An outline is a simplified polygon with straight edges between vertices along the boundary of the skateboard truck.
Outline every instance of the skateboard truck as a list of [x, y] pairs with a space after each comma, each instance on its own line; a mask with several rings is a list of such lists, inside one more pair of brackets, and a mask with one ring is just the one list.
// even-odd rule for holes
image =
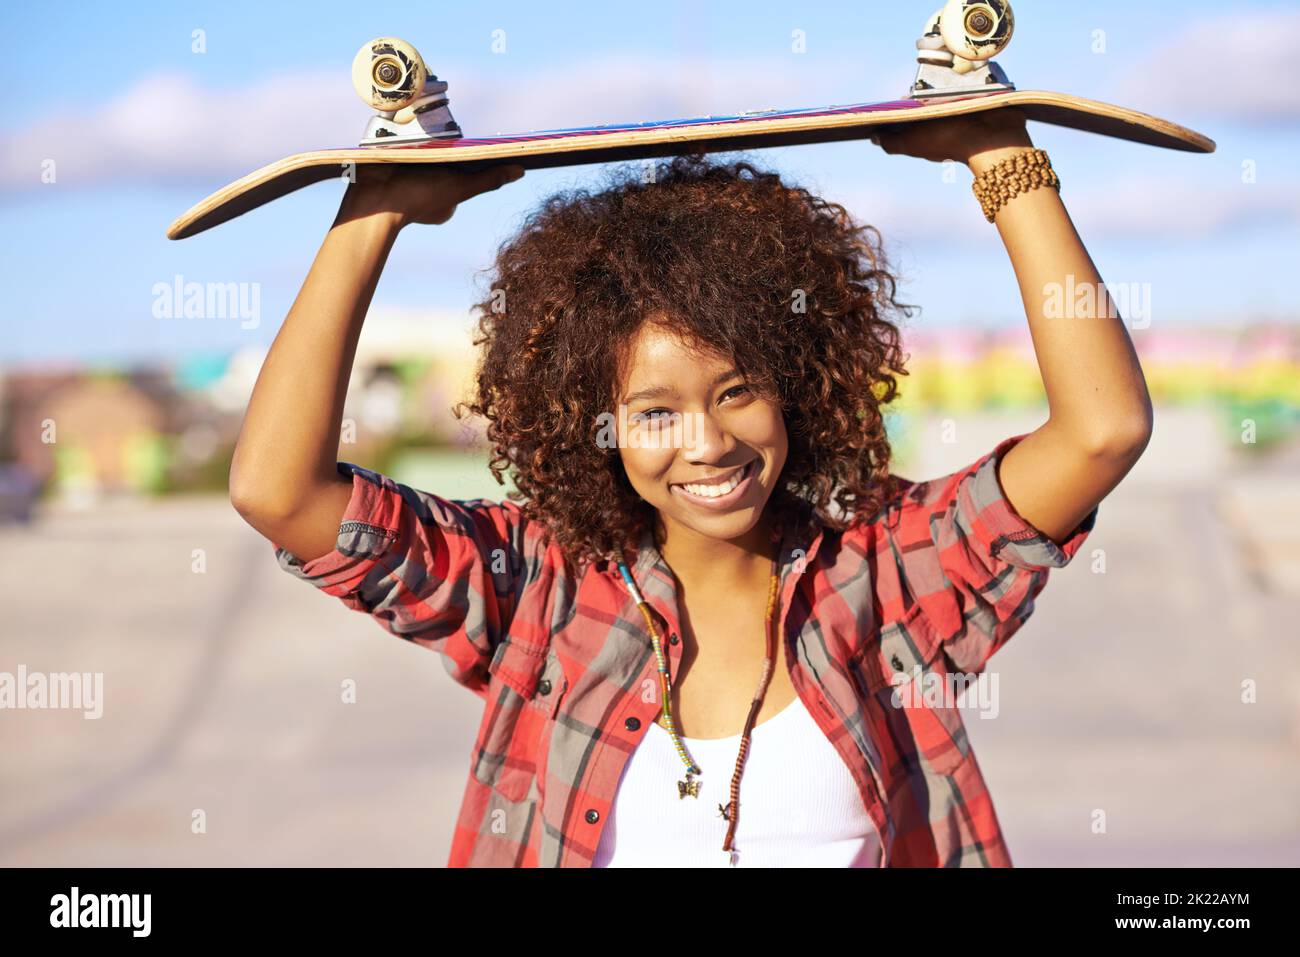
[[908, 95], [914, 99], [932, 99], [1008, 91], [1016, 89], [1000, 66], [990, 60], [1009, 44], [1014, 28], [1014, 19], [1010, 3], [1005, 0], [948, 0], [945, 6], [928, 20], [922, 36], [916, 43], [919, 69]]
[[354, 89], [363, 101], [377, 111], [366, 126], [360, 146], [371, 146], [461, 138], [462, 132], [450, 112], [446, 93], [448, 84], [429, 72], [420, 54], [409, 44], [397, 38], [381, 37], [364, 44], [353, 60], [352, 79]]

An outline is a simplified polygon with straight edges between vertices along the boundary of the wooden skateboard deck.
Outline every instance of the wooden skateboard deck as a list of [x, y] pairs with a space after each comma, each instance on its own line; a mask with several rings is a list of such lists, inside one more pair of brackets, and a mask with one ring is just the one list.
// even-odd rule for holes
[[[962, 60], [1007, 45], [1013, 24], [1007, 0], [948, 0], [947, 6], [933, 16], [918, 46], [922, 67], [910, 98], [885, 102], [553, 130], [464, 139], [446, 106], [446, 83], [429, 74], [414, 49], [397, 39], [380, 38], [363, 47], [353, 65], [354, 84], [365, 100], [378, 110], [362, 146], [300, 153], [258, 169], [200, 201], [171, 224], [166, 235], [173, 240], [192, 236], [315, 182], [352, 175], [357, 164], [400, 163], [427, 166], [443, 165], [472, 170], [509, 163], [535, 169], [662, 157], [687, 152], [721, 152], [870, 138], [882, 128], [1015, 106], [1031, 120], [1164, 148], [1205, 153], [1215, 151], [1214, 141], [1178, 124], [1127, 108], [1059, 93], [1014, 89], [991, 60]], [[390, 90], [380, 89], [369, 71], [372, 62], [382, 62], [389, 75], [374, 67], [374, 76], [397, 76]], [[956, 25], [960, 16], [966, 32], [939, 34], [942, 17]], [[996, 87], [996, 92], [961, 87], [973, 69], [979, 71], [971, 82]], [[424, 138], [401, 143], [406, 129], [413, 129]], [[991, 39], [971, 39], [981, 30]]]

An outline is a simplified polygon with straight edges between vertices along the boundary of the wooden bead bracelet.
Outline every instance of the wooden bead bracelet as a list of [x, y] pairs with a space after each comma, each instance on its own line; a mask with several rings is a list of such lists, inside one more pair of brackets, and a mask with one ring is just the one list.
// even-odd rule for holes
[[972, 184], [972, 189], [982, 208], [986, 218], [990, 223], [994, 222], [996, 214], [1008, 201], [1018, 195], [1046, 185], [1060, 190], [1060, 180], [1053, 168], [1047, 153], [1043, 149], [1029, 148], [1005, 159], [976, 176]]

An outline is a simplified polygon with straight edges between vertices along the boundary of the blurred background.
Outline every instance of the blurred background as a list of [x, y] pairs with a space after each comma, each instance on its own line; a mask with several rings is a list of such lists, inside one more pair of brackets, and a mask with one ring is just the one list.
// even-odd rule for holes
[[[481, 709], [430, 654], [277, 570], [271, 546], [238, 518], [225, 494], [232, 447], [261, 362], [337, 209], [342, 183], [318, 184], [185, 242], [167, 242], [163, 230], [185, 209], [225, 183], [289, 153], [355, 143], [368, 115], [349, 87], [349, 62], [362, 41], [385, 33], [410, 39], [449, 86], [451, 110], [467, 134], [900, 98], [912, 81], [915, 39], [938, 0], [817, 4], [669, 2], [653, 6], [500, 3], [479, 10], [412, 4], [143, 3], [113, 8], [54, 2], [0, 8], [11, 53], [0, 61], [0, 216], [4, 323], [0, 360], [0, 674], [102, 673], [102, 717], [71, 709], [0, 709], [0, 865], [443, 865]], [[1147, 4], [1018, 0], [1016, 38], [999, 60], [1015, 83], [1120, 103], [1189, 125], [1218, 140], [1215, 155], [1182, 154], [1034, 124], [1030, 131], [1060, 171], [1066, 203], [1123, 312], [1155, 402], [1155, 436], [1137, 469], [1103, 502], [1091, 539], [1068, 568], [1054, 572], [1032, 619], [995, 661], [999, 716], [966, 720], [1017, 865], [1294, 865], [1300, 862], [1300, 300], [1295, 274], [1300, 242], [1300, 88], [1258, 68], [1286, 61], [1300, 14], [1286, 2]], [[905, 328], [911, 371], [889, 416], [899, 475], [944, 476], [1046, 419], [1046, 405], [1013, 274], [968, 188], [969, 176], [855, 142], [748, 153], [879, 228], [916, 314]], [[404, 231], [375, 297], [352, 377], [339, 456], [449, 498], [505, 497], [486, 469], [475, 422], [450, 415], [473, 370], [469, 312], [495, 250], [546, 195], [601, 182], [597, 166], [541, 172], [466, 205], [447, 226]], [[50, 63], [77, 65], [52, 84]]]

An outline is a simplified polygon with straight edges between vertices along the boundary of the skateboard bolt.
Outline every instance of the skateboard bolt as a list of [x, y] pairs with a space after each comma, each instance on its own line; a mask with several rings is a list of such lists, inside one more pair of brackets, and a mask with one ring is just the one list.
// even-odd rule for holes
[[391, 85], [397, 82], [400, 78], [400, 71], [396, 64], [390, 61], [379, 63], [375, 70], [376, 79], [382, 84], [387, 85]]
[[971, 35], [980, 36], [988, 34], [993, 28], [994, 24], [987, 11], [980, 9], [975, 9], [969, 14], [966, 21], [966, 29]]

